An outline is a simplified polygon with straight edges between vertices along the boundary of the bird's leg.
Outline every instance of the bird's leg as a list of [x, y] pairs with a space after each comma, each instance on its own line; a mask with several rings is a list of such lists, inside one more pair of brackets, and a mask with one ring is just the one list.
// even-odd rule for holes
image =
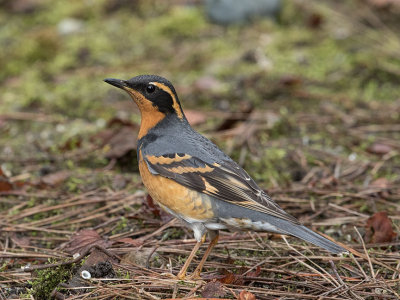
[[204, 242], [206, 237], [206, 234], [204, 234], [201, 239], [201, 240], [197, 242], [189, 256], [186, 261], [184, 265], [180, 271], [177, 276], [178, 279], [183, 280], [186, 278], [186, 273], [188, 268], [196, 253], [200, 247]]
[[190, 279], [193, 279], [200, 278], [200, 275], [203, 267], [209, 255], [213, 248], [217, 243], [219, 238], [219, 233], [217, 232], [210, 242], [208, 247], [205, 252], [200, 262], [193, 273], [190, 277]]

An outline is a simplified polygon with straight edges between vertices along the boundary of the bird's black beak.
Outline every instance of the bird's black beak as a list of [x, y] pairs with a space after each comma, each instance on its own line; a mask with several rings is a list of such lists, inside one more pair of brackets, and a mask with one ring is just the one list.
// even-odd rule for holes
[[124, 80], [117, 79], [111, 78], [107, 78], [103, 80], [105, 81], [103, 82], [105, 82], [116, 87], [123, 89], [125, 89], [125, 87], [128, 87], [127, 82]]

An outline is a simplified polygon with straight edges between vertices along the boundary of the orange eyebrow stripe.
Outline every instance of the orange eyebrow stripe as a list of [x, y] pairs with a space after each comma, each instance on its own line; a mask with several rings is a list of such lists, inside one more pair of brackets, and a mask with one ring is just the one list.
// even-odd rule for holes
[[156, 86], [161, 89], [170, 94], [173, 100], [173, 107], [176, 112], [179, 119], [183, 119], [183, 113], [179, 104], [176, 99], [175, 95], [169, 87], [161, 83], [157, 82], [150, 82], [150, 84], [152, 84]]
[[170, 164], [174, 162], [179, 162], [183, 160], [189, 159], [193, 156], [186, 154], [184, 156], [180, 156], [176, 154], [175, 153], [175, 157], [172, 158], [160, 156], [146, 156], [146, 158], [150, 163], [155, 164]]
[[214, 169], [209, 166], [201, 167], [184, 167], [181, 166], [177, 167], [169, 169], [169, 171], [175, 173], [180, 174], [196, 172], [204, 173], [208, 173], [213, 171]]

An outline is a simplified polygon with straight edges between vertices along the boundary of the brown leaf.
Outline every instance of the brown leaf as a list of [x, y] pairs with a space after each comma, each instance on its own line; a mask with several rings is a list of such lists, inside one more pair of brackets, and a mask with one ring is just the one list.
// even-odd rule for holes
[[389, 188], [390, 184], [390, 181], [386, 178], [382, 177], [375, 180], [370, 183], [370, 186], [376, 188], [385, 189]]
[[387, 212], [379, 212], [376, 213], [368, 219], [365, 226], [366, 230], [365, 239], [367, 243], [383, 243], [392, 242], [394, 238], [398, 235], [393, 231], [392, 222], [388, 217]]
[[228, 271], [227, 270], [224, 276], [225, 277], [223, 277], [218, 280], [222, 283], [227, 284], [232, 284], [235, 280], [235, 276], [236, 278], [235, 274], [232, 273]]
[[111, 119], [107, 122], [107, 128], [118, 127], [128, 126], [129, 127], [136, 128], [138, 127], [137, 124], [131, 122], [130, 120], [122, 119], [118, 117], [115, 117]]
[[241, 291], [237, 299], [240, 300], [256, 300], [256, 299], [255, 295], [250, 292], [249, 292], [245, 290]]
[[308, 18], [307, 23], [308, 27], [312, 28], [313, 29], [319, 29], [321, 26], [323, 22], [323, 18], [322, 15], [316, 13], [312, 13]]
[[205, 113], [200, 111], [192, 110], [185, 110], [185, 115], [189, 123], [193, 126], [201, 124], [205, 122], [207, 118]]
[[54, 173], [51, 173], [42, 177], [41, 180], [42, 183], [48, 186], [54, 187], [60, 184], [70, 177], [71, 173], [71, 171], [66, 170], [62, 170]]
[[204, 297], [207, 298], [213, 297], [220, 298], [218, 297], [223, 297], [226, 293], [221, 282], [214, 280], [209, 282], [204, 286], [204, 287], [201, 294], [203, 298]]
[[115, 129], [109, 129], [109, 128], [98, 132], [92, 136], [91, 135], [90, 141], [101, 147], [105, 146], [111, 138], [115, 133]]
[[64, 151], [68, 151], [76, 149], [81, 147], [82, 143], [82, 137], [79, 136], [75, 136], [68, 139], [67, 140], [64, 144], [59, 147], [58, 146], [59, 150]]
[[0, 192], [6, 192], [12, 190], [13, 188], [12, 184], [8, 181], [4, 179], [0, 178]]
[[249, 272], [244, 276], [249, 277], [258, 277], [260, 275], [261, 271], [261, 267], [260, 266], [256, 266], [258, 267], [254, 270]]
[[12, 184], [7, 177], [2, 169], [1, 165], [0, 167], [0, 192], [5, 192], [9, 191], [13, 189], [13, 185]]
[[4, 174], [4, 170], [3, 172], [1, 165], [0, 167], [0, 177], [6, 177], [6, 175]]
[[155, 205], [153, 200], [151, 196], [148, 193], [146, 197], [146, 201], [145, 203], [152, 214], [157, 217], [160, 218], [161, 214], [161, 212], [158, 206]]
[[107, 128], [97, 133], [90, 138], [90, 141], [106, 149], [105, 157], [109, 159], [118, 159], [123, 157], [131, 151], [131, 150], [136, 151], [136, 144], [138, 126], [128, 120], [124, 120], [119, 118], [114, 118], [107, 122]]
[[97, 245], [106, 248], [110, 246], [111, 242], [102, 238], [95, 230], [85, 229], [87, 230], [82, 230], [72, 236], [70, 241], [63, 247], [67, 252], [72, 254], [85, 252], [84, 251], [93, 245]]
[[380, 155], [384, 155], [392, 151], [394, 149], [389, 145], [388, 145], [381, 143], [375, 142], [377, 143], [374, 143], [366, 150], [370, 153]]
[[287, 87], [294, 87], [298, 86], [302, 84], [302, 78], [297, 76], [288, 74], [289, 75], [285, 75], [280, 78], [279, 82], [282, 86]]
[[241, 275], [237, 275], [226, 270], [224, 271], [224, 275], [223, 277], [218, 279], [221, 283], [227, 284], [231, 284], [242, 285], [244, 281], [242, 276]]
[[19, 247], [24, 248], [30, 246], [30, 238], [26, 236], [21, 236], [16, 233], [12, 233], [11, 236], [11, 240]]
[[112, 136], [107, 143], [110, 149], [106, 153], [105, 157], [111, 159], [116, 158], [120, 158], [126, 155], [130, 150], [136, 151], [137, 143], [136, 144], [137, 136], [137, 131], [133, 127], [129, 126], [124, 126], [113, 132]]
[[236, 124], [242, 121], [246, 121], [250, 117], [252, 112], [253, 112], [254, 107], [251, 103], [246, 101], [242, 101], [239, 105], [239, 109], [241, 113], [241, 114], [232, 113], [232, 115], [227, 117], [216, 129], [216, 131], [223, 131], [227, 130], [232, 129], [238, 125]]

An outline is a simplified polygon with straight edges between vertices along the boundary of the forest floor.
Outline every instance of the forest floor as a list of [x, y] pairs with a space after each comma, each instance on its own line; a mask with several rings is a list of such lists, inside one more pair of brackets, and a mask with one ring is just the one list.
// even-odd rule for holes
[[[0, 2], [0, 215], [0, 299], [90, 299], [158, 299], [190, 297], [247, 299], [400, 299], [400, 98], [400, 8], [396, 1], [298, 1], [286, 1], [278, 20], [256, 20], [250, 23], [228, 27], [210, 24], [199, 1], [83, 1], [18, 0]], [[179, 271], [195, 243], [191, 232], [154, 204], [141, 183], [136, 160], [136, 136], [140, 117], [134, 103], [122, 92], [102, 82], [107, 77], [127, 79], [142, 73], [160, 74], [174, 83], [189, 120], [196, 129], [211, 139], [244, 167], [281, 207], [309, 227], [333, 238], [349, 250], [349, 254], [337, 256], [292, 237], [252, 232], [222, 232], [218, 243], [205, 265], [201, 281], [177, 280], [171, 276]], [[208, 242], [200, 250], [189, 272], [193, 271]]]

